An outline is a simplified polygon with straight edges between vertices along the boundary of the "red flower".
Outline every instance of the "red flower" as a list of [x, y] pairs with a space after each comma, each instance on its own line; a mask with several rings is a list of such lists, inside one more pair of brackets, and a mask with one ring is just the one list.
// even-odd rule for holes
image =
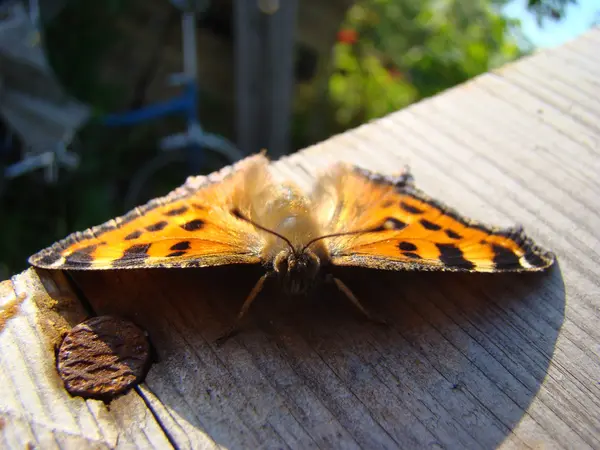
[[342, 29], [338, 32], [337, 37], [337, 41], [341, 43], [349, 44], [350, 45], [356, 43], [358, 39], [358, 34], [356, 30], [350, 29]]

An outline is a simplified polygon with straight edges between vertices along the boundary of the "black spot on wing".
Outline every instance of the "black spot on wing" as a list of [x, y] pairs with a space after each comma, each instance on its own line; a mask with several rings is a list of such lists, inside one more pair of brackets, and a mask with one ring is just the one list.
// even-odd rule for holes
[[205, 222], [203, 220], [199, 219], [195, 219], [193, 220], [188, 222], [181, 225], [179, 226], [183, 229], [187, 231], [195, 231], [200, 229], [204, 226]]
[[138, 263], [143, 261], [149, 257], [147, 253], [151, 245], [152, 244], [135, 244], [125, 250], [120, 258], [113, 261], [112, 266], [116, 268], [122, 267], [126, 267], [134, 263]]
[[403, 251], [406, 251], [411, 252], [417, 250], [417, 246], [412, 243], [408, 242], [400, 242], [398, 245], [399, 249]]
[[92, 254], [99, 245], [95, 244], [77, 250], [65, 257], [65, 263], [66, 265], [82, 267], [90, 267], [94, 259]]
[[188, 250], [190, 247], [190, 242], [188, 241], [182, 241], [175, 244], [170, 247], [170, 250], [177, 251]]
[[421, 219], [420, 222], [423, 227], [429, 230], [436, 231], [441, 229], [442, 227], [436, 224], [425, 219]]
[[180, 206], [182, 207], [172, 209], [170, 210], [165, 212], [164, 215], [169, 216], [176, 216], [181, 215], [188, 211], [188, 207], [186, 206]]
[[58, 253], [49, 253], [42, 256], [37, 259], [36, 263], [38, 263], [45, 266], [49, 266], [55, 263], [59, 260], [61, 259], [61, 255]]
[[449, 238], [456, 239], [462, 239], [462, 235], [450, 229], [445, 229], [444, 231]]
[[177, 257], [182, 256], [186, 254], [186, 251], [178, 251], [167, 254], [167, 257]]
[[131, 240], [138, 239], [143, 233], [143, 232], [139, 230], [135, 230], [124, 237], [125, 240]]
[[151, 232], [160, 231], [164, 229], [168, 224], [168, 222], [166, 221], [160, 221], [158, 222], [153, 224], [147, 227], [146, 228], [147, 231]]
[[495, 265], [496, 269], [503, 270], [517, 269], [521, 268], [519, 258], [514, 252], [507, 248], [496, 244], [494, 244], [491, 246], [494, 253], [493, 261]]
[[407, 251], [402, 253], [403, 255], [404, 256], [413, 259], [421, 259], [421, 256], [413, 252], [409, 252]]
[[400, 202], [400, 207], [404, 210], [412, 214], [421, 214], [425, 212], [421, 209], [417, 207], [411, 205], [403, 201]]
[[526, 260], [531, 266], [540, 268], [548, 266], [553, 257], [549, 255], [546, 256], [547, 259], [542, 258], [539, 254], [533, 252], [529, 252], [525, 254], [525, 258]]
[[[546, 268], [553, 264], [556, 258], [554, 254], [539, 247], [534, 243], [532, 239], [528, 238], [521, 227], [511, 228], [513, 229], [502, 230], [502, 235], [511, 239], [520, 247], [524, 254], [523, 257], [531, 267], [524, 266], [519, 259], [519, 265], [513, 264], [513, 270], [530, 270], [535, 268], [540, 269]], [[505, 256], [502, 258], [510, 258], [510, 256]]]
[[471, 270], [475, 268], [475, 265], [470, 261], [464, 258], [463, 252], [456, 245], [452, 244], [435, 244], [440, 252], [440, 256], [439, 258], [441, 262], [450, 267], [466, 269]]

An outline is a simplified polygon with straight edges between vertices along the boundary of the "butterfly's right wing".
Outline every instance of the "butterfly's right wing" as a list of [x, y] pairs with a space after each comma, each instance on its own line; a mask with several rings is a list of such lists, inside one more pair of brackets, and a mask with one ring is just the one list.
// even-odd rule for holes
[[271, 181], [268, 171], [268, 159], [261, 154], [249, 157], [215, 175], [190, 177], [185, 184], [164, 197], [155, 199], [123, 216], [82, 232], [75, 233], [30, 257], [29, 262], [36, 267], [58, 269], [85, 269], [89, 270], [170, 267], [199, 267], [232, 264], [252, 264], [261, 262], [261, 253], [264, 246], [264, 238], [256, 228], [236, 216], [237, 210], [251, 217], [253, 198], [263, 192], [268, 192]]
[[554, 261], [554, 255], [540, 248], [518, 228], [506, 229], [491, 227], [464, 217], [452, 209], [430, 198], [414, 187], [408, 173], [398, 177], [387, 177], [343, 164], [339, 164], [318, 180], [313, 196], [316, 208], [315, 212], [324, 234], [343, 233], [361, 230], [372, 230], [366, 233], [328, 238], [324, 240], [332, 263], [341, 266], [353, 266], [392, 270], [444, 270], [477, 272], [538, 271], [549, 267]]

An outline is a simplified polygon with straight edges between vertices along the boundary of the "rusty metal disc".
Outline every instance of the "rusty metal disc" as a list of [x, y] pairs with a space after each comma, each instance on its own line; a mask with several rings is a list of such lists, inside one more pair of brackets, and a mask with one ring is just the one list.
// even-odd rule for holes
[[66, 388], [70, 394], [87, 398], [94, 398], [109, 400], [125, 392], [143, 379], [149, 366], [150, 348], [146, 333], [134, 324], [124, 319], [112, 316], [100, 316], [85, 321], [72, 328], [65, 337], [60, 347], [57, 358], [57, 368]]

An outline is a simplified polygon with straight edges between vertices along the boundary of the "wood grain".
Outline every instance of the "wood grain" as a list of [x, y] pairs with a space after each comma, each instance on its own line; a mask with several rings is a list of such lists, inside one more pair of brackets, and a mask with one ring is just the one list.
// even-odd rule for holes
[[86, 316], [80, 302], [73, 297], [64, 276], [41, 271], [39, 275], [30, 269], [0, 284], [0, 305], [11, 299], [20, 298], [18, 310], [9, 318], [0, 336], [0, 448], [10, 449], [23, 447], [48, 449], [69, 448], [164, 448], [170, 444], [160, 427], [139, 396], [134, 392], [112, 402], [109, 409], [100, 401], [85, 401], [80, 398], [72, 398], [64, 389], [55, 369], [54, 347], [60, 340], [61, 330], [66, 330]]
[[[317, 170], [341, 159], [388, 174], [410, 165], [420, 188], [474, 218], [499, 225], [521, 224], [536, 241], [558, 253], [558, 264], [545, 274], [509, 275], [379, 273], [346, 269], [342, 277], [365, 303], [391, 321], [389, 328], [366, 323], [336, 291], [325, 289], [310, 301], [289, 305], [274, 288], [269, 286], [253, 306], [242, 333], [220, 346], [214, 342], [234, 317], [261, 270], [233, 268], [72, 273], [83, 300], [96, 314], [117, 313], [147, 329], [157, 357], [143, 386], [107, 407], [100, 403], [69, 398], [62, 390], [53, 371], [53, 355], [45, 342], [52, 333], [48, 317], [64, 328], [82, 314], [69, 286], [44, 281], [44, 289], [32, 269], [2, 285], [2, 302], [21, 293], [24, 299], [0, 335], [1, 446], [22, 446], [28, 442], [59, 446], [97, 447], [258, 448], [578, 448], [600, 448], [600, 328], [600, 215], [597, 207], [600, 190], [599, 64], [595, 56], [600, 40], [600, 28], [561, 48], [545, 51], [480, 77], [426, 101], [277, 161], [272, 167], [278, 176], [309, 186]], [[45, 297], [71, 299], [68, 308], [39, 311]], [[42, 279], [60, 280], [59, 274], [40, 273]]]

